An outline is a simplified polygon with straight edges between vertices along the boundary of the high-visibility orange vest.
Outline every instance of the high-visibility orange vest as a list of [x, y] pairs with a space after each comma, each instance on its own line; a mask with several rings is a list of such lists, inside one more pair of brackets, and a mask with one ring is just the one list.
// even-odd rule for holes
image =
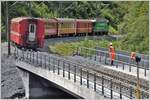
[[111, 60], [115, 60], [115, 54], [116, 56], [115, 51], [115, 50], [113, 46], [110, 46], [109, 49]]
[[134, 60], [135, 60], [135, 56], [136, 56], [135, 52], [131, 52], [131, 59]]

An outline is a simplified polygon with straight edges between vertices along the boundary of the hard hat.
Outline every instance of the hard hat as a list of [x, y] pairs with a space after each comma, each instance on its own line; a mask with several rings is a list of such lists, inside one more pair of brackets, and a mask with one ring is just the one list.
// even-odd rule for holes
[[109, 45], [112, 45], [111, 41]]

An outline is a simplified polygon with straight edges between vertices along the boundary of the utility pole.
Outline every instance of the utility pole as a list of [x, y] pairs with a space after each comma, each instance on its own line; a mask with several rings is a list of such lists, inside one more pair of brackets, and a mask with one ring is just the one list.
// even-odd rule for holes
[[11, 51], [10, 42], [10, 31], [9, 26], [10, 22], [9, 24], [9, 19], [8, 6], [8, 2], [6, 0], [5, 4], [6, 10], [6, 20], [5, 18], [6, 22], [6, 31], [7, 35], [8, 49], [8, 55], [11, 55]]
[[59, 3], [60, 15], [59, 17], [62, 18], [62, 2], [64, 1], [60, 1]]
[[137, 69], [137, 81], [136, 94], [136, 98], [139, 99], [141, 98], [140, 92], [140, 88], [139, 75], [139, 62], [141, 61], [141, 57], [140, 56], [136, 56]]
[[28, 6], [29, 4], [29, 16], [32, 17], [31, 8], [31, 1], [27, 1], [29, 2]]

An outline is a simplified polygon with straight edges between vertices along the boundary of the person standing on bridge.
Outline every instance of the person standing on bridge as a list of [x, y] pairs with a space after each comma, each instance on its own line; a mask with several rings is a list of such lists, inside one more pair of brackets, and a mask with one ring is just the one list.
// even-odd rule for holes
[[113, 48], [112, 43], [110, 43], [109, 46], [109, 53], [111, 60], [111, 65], [115, 65], [113, 64], [115, 59], [115, 55], [116, 55], [114, 47]]
[[131, 52], [131, 57], [130, 55], [131, 60], [131, 64], [132, 62], [134, 65], [136, 57], [136, 53], [135, 52]]
[[131, 52], [131, 60], [135, 60], [136, 54], [135, 52]]

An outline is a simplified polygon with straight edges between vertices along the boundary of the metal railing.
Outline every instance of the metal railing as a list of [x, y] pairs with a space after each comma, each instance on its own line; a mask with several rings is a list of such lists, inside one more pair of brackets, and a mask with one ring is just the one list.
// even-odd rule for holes
[[[109, 52], [107, 51], [92, 49], [93, 48], [80, 47], [82, 48], [78, 48], [74, 50], [74, 54], [75, 52], [76, 54], [85, 58], [89, 58], [89, 60], [91, 60], [99, 62], [102, 64], [107, 65], [112, 65], [110, 64], [111, 60], [110, 62]], [[126, 70], [124, 69], [128, 68], [128, 71], [131, 72], [136, 71], [134, 70], [132, 71], [133, 67], [135, 69], [137, 66], [135, 61], [129, 58], [131, 57], [124, 55], [120, 54], [116, 54], [114, 62], [114, 66], [117, 68], [123, 67], [122, 68], [122, 70]], [[139, 66], [140, 70], [144, 70], [143, 71], [144, 76], [147, 76], [147, 72], [149, 71], [149, 62], [146, 60], [141, 60], [141, 63], [140, 61]]]
[[[129, 99], [135, 98], [135, 91], [136, 87], [129, 84], [126, 84], [120, 81], [114, 80], [111, 79], [113, 78], [109, 78], [103, 75], [100, 75], [96, 72], [92, 70], [87, 69], [86, 67], [80, 64], [76, 63], [73, 62], [60, 57], [55, 56], [46, 54], [39, 52], [32, 51], [30, 50], [26, 50], [26, 51], [15, 48], [15, 52], [14, 55], [17, 61], [22, 61], [33, 65], [33, 66], [42, 68], [50, 71], [54, 73], [55, 74], [60, 75], [65, 78], [79, 84], [91, 89], [96, 92], [109, 98], [117, 99], [118, 98], [122, 99], [123, 98], [131, 98]], [[144, 100], [144, 98], [149, 98], [149, 96], [148, 91], [142, 90], [141, 88], [141, 96]]]
[[[130, 58], [131, 53], [126, 51], [120, 50], [115, 50], [117, 54], [121, 54], [129, 57]], [[144, 54], [137, 53], [135, 54], [141, 55], [141, 57], [142, 59], [147, 61], [148, 63], [149, 59], [149, 56]], [[97, 50], [108, 51], [108, 48], [100, 47], [96, 47], [95, 49]]]

